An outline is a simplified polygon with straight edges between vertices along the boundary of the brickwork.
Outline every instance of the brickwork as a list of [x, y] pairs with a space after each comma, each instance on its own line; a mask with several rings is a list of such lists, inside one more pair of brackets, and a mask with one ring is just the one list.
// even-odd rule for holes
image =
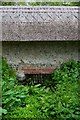
[[42, 69], [38, 68], [22, 68], [22, 69], [24, 72], [24, 74], [51, 74], [53, 72], [54, 68], [46, 68]]

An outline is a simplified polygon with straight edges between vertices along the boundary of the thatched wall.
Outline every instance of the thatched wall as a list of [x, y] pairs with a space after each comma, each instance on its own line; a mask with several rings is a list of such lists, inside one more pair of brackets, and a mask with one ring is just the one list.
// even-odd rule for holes
[[79, 16], [80, 7], [58, 6], [51, 6], [53, 7], [47, 6], [48, 7], [44, 6], [45, 7], [39, 6], [34, 7], [26, 6], [28, 7], [22, 6], [14, 6], [16, 7], [8, 6], [2, 6], [4, 7], [0, 7], [0, 10], [2, 18], [2, 40], [5, 41], [47, 41], [60, 41], [64, 40], [66, 41], [73, 40], [75, 41], [80, 39], [79, 36], [79, 25], [80, 21]]

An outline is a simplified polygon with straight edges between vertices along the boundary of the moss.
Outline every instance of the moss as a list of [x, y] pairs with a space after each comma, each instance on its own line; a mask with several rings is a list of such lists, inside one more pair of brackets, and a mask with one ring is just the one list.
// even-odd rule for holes
[[26, 6], [24, 5], [28, 6], [26, 5], [37, 6], [80, 6], [80, 2], [68, 2], [70, 3], [62, 2], [26, 2], [28, 3], [24, 2], [16, 2], [18, 3], [14, 2], [0, 2], [0, 5], [5, 6], [12, 6], [19, 5]]

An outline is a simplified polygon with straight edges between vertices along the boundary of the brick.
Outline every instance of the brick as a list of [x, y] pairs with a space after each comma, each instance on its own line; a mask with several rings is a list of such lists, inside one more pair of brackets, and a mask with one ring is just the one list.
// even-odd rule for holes
[[24, 72], [24, 74], [50, 74], [55, 70], [52, 68], [41, 68], [43, 69], [39, 68], [24, 68], [22, 69]]

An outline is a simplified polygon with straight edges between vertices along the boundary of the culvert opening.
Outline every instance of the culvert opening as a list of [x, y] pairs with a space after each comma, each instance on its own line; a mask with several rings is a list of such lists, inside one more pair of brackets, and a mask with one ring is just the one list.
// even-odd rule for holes
[[20, 78], [18, 80], [20, 81], [18, 82], [24, 85], [34, 85], [38, 84], [45, 85], [49, 82], [50, 79], [51, 81], [51, 75], [53, 71], [53, 68], [41, 68], [43, 69], [39, 68], [23, 68], [22, 71], [24, 72], [24, 76], [23, 74], [22, 78], [17, 77]]
[[50, 80], [51, 78], [51, 74], [26, 74], [25, 77], [26, 75], [26, 79], [25, 84], [32, 85], [41, 84], [42, 85], [46, 85], [46, 82]]

